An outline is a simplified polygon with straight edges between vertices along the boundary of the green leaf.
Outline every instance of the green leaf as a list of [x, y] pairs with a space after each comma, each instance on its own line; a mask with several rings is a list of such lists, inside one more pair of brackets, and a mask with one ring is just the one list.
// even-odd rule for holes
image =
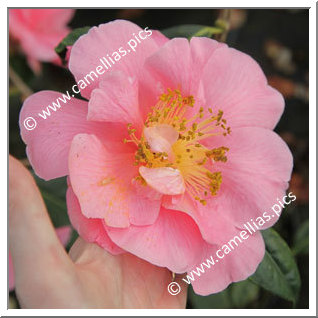
[[233, 303], [233, 307], [238, 308], [247, 308], [248, 305], [254, 301], [258, 299], [259, 293], [259, 286], [253, 283], [249, 280], [247, 278], [247, 280], [235, 283], [230, 286], [231, 298]]
[[77, 28], [72, 30], [58, 45], [55, 49], [56, 53], [60, 56], [63, 62], [65, 58], [67, 50], [67, 46], [71, 46], [77, 41], [79, 37], [87, 33], [88, 31], [91, 27], [90, 26], [86, 26], [86, 27]]
[[67, 186], [66, 179], [65, 177], [52, 180], [48, 181], [41, 179], [34, 174], [33, 174], [37, 184], [40, 190], [42, 195], [53, 224], [56, 228], [65, 225], [69, 225], [70, 223], [67, 213], [66, 200], [65, 198]]
[[228, 289], [225, 290], [219, 293], [210, 295], [208, 296], [202, 296], [195, 294], [191, 285], [191, 288], [189, 288], [189, 292], [188, 294], [189, 300], [193, 308], [198, 309], [228, 309], [232, 308], [232, 306], [230, 294]]
[[304, 254], [308, 254], [309, 250], [309, 220], [306, 220], [299, 228], [296, 233], [294, 241], [295, 241], [294, 245], [292, 249], [294, 255], [299, 255], [299, 254], [303, 255]]
[[182, 25], [176, 26], [162, 30], [161, 32], [169, 38], [180, 37], [186, 37], [190, 39], [190, 38], [194, 36], [198, 37], [200, 36], [211, 37], [216, 34], [219, 34], [223, 32], [223, 29], [218, 27], [214, 27], [201, 25], [189, 24], [185, 24], [187, 25]]
[[243, 308], [247, 308], [247, 306], [258, 298], [259, 292], [259, 287], [255, 284], [248, 280], [243, 281], [231, 284], [230, 286], [221, 292], [207, 296], [201, 296], [194, 293], [192, 288], [189, 288], [189, 299], [192, 306], [197, 309], [224, 309]]
[[272, 229], [262, 231], [266, 246], [266, 252], [263, 260], [254, 275], [250, 277], [252, 281], [269, 291], [287, 300], [291, 301], [295, 304], [298, 297], [300, 286], [300, 277], [297, 265], [293, 256], [286, 242], [281, 238], [277, 232]]
[[[49, 214], [53, 224], [55, 228], [57, 228], [66, 225], [70, 225], [70, 223], [67, 212], [66, 197], [65, 199], [67, 187], [66, 177], [59, 178], [48, 181], [46, 181], [38, 177], [33, 173], [33, 175], [40, 190], [45, 203]], [[74, 243], [78, 236], [77, 232], [74, 230], [72, 230], [70, 241], [67, 243], [66, 250], [68, 251]]]

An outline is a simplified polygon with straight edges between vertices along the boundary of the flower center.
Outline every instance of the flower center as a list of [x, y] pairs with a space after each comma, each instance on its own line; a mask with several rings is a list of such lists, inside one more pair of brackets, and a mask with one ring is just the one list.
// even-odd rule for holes
[[[214, 163], [218, 161], [227, 162], [226, 154], [229, 149], [225, 147], [221, 147], [210, 149], [207, 148], [200, 142], [206, 138], [222, 134], [225, 136], [230, 133], [230, 128], [226, 126], [226, 121], [223, 117], [223, 112], [220, 110], [215, 114], [210, 107], [206, 111], [201, 106], [195, 115], [189, 115], [189, 113], [194, 107], [195, 101], [193, 96], [183, 97], [179, 90], [168, 90], [168, 92], [161, 95], [157, 103], [148, 115], [144, 125], [144, 130], [139, 139], [135, 135], [136, 130], [132, 126], [132, 124], [128, 124], [128, 132], [131, 138], [130, 140], [125, 139], [124, 142], [132, 142], [136, 144], [137, 148], [135, 155], [135, 165], [150, 168], [155, 168], [168, 167], [179, 170], [184, 180], [186, 191], [195, 199], [205, 205], [207, 195], [216, 195], [222, 182], [222, 175], [220, 171], [212, 172]], [[146, 181], [140, 175], [136, 179], [141, 181], [146, 185]]]

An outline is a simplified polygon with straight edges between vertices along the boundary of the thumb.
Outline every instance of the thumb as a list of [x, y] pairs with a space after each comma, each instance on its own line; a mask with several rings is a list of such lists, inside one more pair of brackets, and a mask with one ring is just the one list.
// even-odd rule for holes
[[52, 274], [45, 275], [46, 272], [51, 273], [50, 269], [56, 271], [60, 269], [64, 269], [72, 264], [57, 236], [46, 210], [44, 202], [33, 178], [29, 171], [16, 159], [11, 156], [9, 158], [9, 246], [14, 268], [16, 284], [17, 289], [21, 286], [26, 286], [26, 288], [35, 282], [44, 281]]

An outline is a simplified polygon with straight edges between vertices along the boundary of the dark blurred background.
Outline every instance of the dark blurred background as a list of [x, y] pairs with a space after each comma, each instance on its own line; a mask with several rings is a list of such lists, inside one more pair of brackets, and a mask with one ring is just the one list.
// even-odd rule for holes
[[[226, 41], [229, 45], [250, 55], [261, 65], [271, 85], [279, 90], [285, 96], [286, 108], [276, 130], [289, 146], [294, 156], [294, 167], [290, 189], [297, 197], [296, 201], [286, 208], [275, 228], [287, 242], [296, 258], [302, 282], [299, 298], [296, 308], [309, 308], [309, 299], [308, 214], [308, 187], [309, 107], [308, 103], [309, 43], [309, 11], [298, 9], [231, 9], [230, 28]], [[213, 26], [220, 13], [220, 9], [78, 9], [69, 26], [73, 28], [98, 25], [116, 19], [124, 19], [133, 21], [142, 27], [161, 30], [169, 34], [169, 28], [185, 24], [195, 24]], [[291, 303], [262, 289], [248, 280], [244, 282], [235, 283], [221, 293], [205, 297], [197, 296], [190, 289], [187, 308], [293, 308]], [[10, 65], [26, 84], [34, 91], [50, 89], [63, 92], [71, 87], [74, 80], [68, 70], [51, 64], [44, 64], [42, 74], [36, 76], [29, 68], [23, 53], [16, 48], [16, 44], [10, 42]], [[65, 190], [66, 186], [64, 178], [47, 182], [36, 178], [55, 226], [69, 224], [65, 203]], [[9, 119], [9, 153], [20, 159], [28, 166], [25, 150], [25, 146], [20, 137], [17, 118], [24, 98], [16, 87], [10, 82]], [[14, 292], [10, 292], [10, 306], [15, 309], [18, 305]], [[77, 236], [73, 233], [72, 243]]]

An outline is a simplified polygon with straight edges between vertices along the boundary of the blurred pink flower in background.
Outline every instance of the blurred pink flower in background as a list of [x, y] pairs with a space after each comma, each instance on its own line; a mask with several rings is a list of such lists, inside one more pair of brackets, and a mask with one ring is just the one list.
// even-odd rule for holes
[[[209, 38], [192, 38], [190, 42], [183, 38], [169, 40], [157, 31], [152, 31], [152, 35], [142, 42], [136, 52], [126, 55], [109, 70], [80, 92], [89, 102], [72, 98], [65, 107], [48, 119], [39, 122], [35, 131], [27, 131], [22, 124], [25, 117], [34, 116], [58, 97], [60, 93], [49, 91], [37, 92], [25, 101], [20, 114], [20, 126], [22, 137], [26, 144], [28, 157], [36, 173], [46, 180], [68, 175], [67, 205], [71, 222], [80, 235], [87, 241], [97, 243], [112, 254], [129, 252], [158, 266], [166, 267], [176, 273], [190, 272], [241, 230], [245, 222], [258, 216], [285, 194], [293, 165], [291, 153], [281, 138], [272, 131], [283, 112], [284, 101], [280, 93], [268, 86], [266, 78], [258, 64], [247, 55]], [[69, 62], [69, 67], [77, 82], [98, 67], [100, 57], [121, 47], [142, 30], [131, 22], [118, 20], [91, 29], [73, 45]], [[254, 273], [264, 255], [264, 243], [260, 232], [256, 232], [211, 270], [192, 283], [195, 292], [204, 295], [221, 291], [232, 282], [243, 280]], [[278, 218], [272, 218], [262, 229], [272, 226]]]
[[[73, 229], [69, 226], [61, 226], [63, 227], [56, 228], [56, 233], [60, 241], [63, 245], [63, 246], [67, 246], [71, 238], [72, 230]], [[9, 291], [11, 291], [15, 289], [15, 281], [14, 270], [11, 255], [9, 251]]]
[[9, 31], [13, 38], [18, 40], [31, 68], [37, 73], [41, 70], [41, 66], [40, 62], [51, 62], [60, 65], [60, 60], [54, 49], [64, 37], [68, 34], [70, 30], [67, 26], [74, 14], [75, 10], [71, 9], [9, 9]]

